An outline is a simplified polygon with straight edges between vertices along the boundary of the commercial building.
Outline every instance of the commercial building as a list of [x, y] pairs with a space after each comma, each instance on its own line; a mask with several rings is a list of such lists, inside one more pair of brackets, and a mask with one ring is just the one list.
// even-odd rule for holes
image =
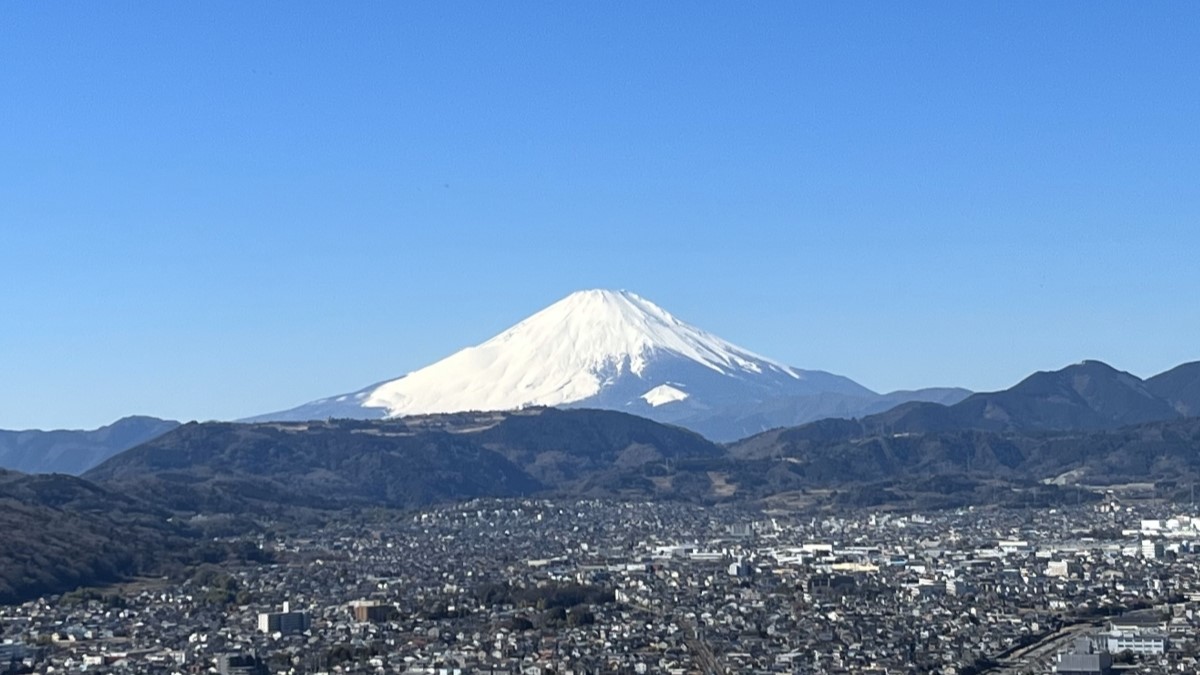
[[1102, 636], [1108, 652], [1115, 653], [1129, 652], [1142, 655], [1160, 655], [1166, 653], [1169, 647], [1169, 639], [1162, 634], [1139, 632], [1114, 632]]
[[259, 613], [258, 618], [258, 628], [260, 632], [289, 634], [302, 633], [310, 628], [310, 618], [306, 612], [291, 611], [289, 603], [285, 602], [283, 606], [283, 611], [276, 613]]
[[368, 601], [357, 601], [351, 604], [351, 610], [355, 621], [361, 623], [380, 623], [388, 621], [395, 611], [395, 608], [391, 605], [376, 603]]
[[1078, 577], [1082, 575], [1082, 566], [1076, 561], [1052, 561], [1048, 563], [1045, 574], [1049, 577], [1057, 577], [1061, 578]]
[[1054, 672], [1060, 675], [1111, 675], [1113, 660], [1111, 653], [1098, 649], [1092, 641], [1086, 638], [1080, 638], [1075, 640], [1073, 647], [1070, 651], [1058, 655], [1058, 660], [1055, 666]]
[[1149, 559], [1162, 559], [1165, 555], [1165, 547], [1162, 541], [1148, 540], [1142, 540], [1141, 547], [1141, 552], [1143, 557]]

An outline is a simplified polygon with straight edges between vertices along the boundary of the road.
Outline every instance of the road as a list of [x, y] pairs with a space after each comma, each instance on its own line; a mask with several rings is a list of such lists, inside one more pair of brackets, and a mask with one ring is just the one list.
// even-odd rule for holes
[[[1073, 640], [1093, 632], [1099, 625], [1091, 622], [1081, 622], [1068, 625], [1036, 642], [997, 659], [1000, 665], [983, 672], [989, 675], [1012, 675], [1025, 672], [1046, 672], [1045, 668], [1037, 668], [1052, 662], [1057, 653], [1064, 650]], [[1034, 670], [1028, 671], [1029, 666], [1035, 666]]]

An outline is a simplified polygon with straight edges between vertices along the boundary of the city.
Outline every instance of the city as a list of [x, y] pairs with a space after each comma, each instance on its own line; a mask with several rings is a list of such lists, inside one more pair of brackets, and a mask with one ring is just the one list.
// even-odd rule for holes
[[[1121, 500], [1111, 494], [1097, 504], [1035, 511], [977, 508], [928, 513], [855, 512], [794, 515], [744, 508], [602, 501], [484, 500], [409, 513], [380, 510], [315, 529], [258, 537], [265, 563], [201, 568], [181, 583], [155, 579], [44, 598], [2, 610], [4, 653], [12, 672], [249, 673], [804, 673], [1018, 673], [1111, 672], [1112, 663], [1144, 673], [1196, 672], [1199, 657], [1200, 581], [1196, 561], [1200, 522], [1167, 504]], [[1060, 663], [1092, 663], [1065, 671]]]
[[1200, 313], [1193, 304], [1200, 272], [1200, 2], [763, 0], [565, 2], [461, 0], [4, 2], [0, 23], [0, 675], [1200, 675]]

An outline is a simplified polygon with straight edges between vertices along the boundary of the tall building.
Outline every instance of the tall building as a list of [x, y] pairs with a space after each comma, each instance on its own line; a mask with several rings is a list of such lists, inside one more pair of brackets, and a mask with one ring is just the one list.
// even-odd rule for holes
[[1079, 577], [1082, 573], [1082, 567], [1077, 561], [1067, 560], [1061, 561], [1051, 561], [1047, 564], [1047, 568], [1045, 574], [1049, 577], [1059, 577], [1063, 578], [1074, 577]]
[[395, 608], [391, 605], [384, 604], [367, 601], [357, 601], [351, 604], [351, 608], [355, 621], [361, 623], [379, 623], [386, 622], [393, 613]]
[[0, 674], [15, 673], [20, 672], [22, 668], [21, 660], [26, 657], [27, 651], [23, 644], [15, 643], [5, 643], [0, 645]]
[[728, 575], [735, 577], [750, 577], [753, 573], [753, 568], [749, 562], [743, 559], [739, 559], [738, 561], [730, 564], [728, 568]]
[[1141, 547], [1142, 557], [1150, 559], [1160, 559], [1164, 557], [1165, 553], [1165, 548], [1163, 542], [1148, 539], [1142, 541]]
[[290, 611], [290, 603], [284, 602], [283, 611], [276, 613], [259, 613], [258, 618], [258, 628], [260, 632], [267, 633], [295, 634], [304, 632], [311, 626], [310, 618], [306, 612]]

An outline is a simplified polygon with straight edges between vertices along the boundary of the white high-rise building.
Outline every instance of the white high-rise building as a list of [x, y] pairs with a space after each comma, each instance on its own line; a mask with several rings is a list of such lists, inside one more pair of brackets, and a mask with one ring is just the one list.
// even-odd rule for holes
[[1141, 548], [1142, 557], [1149, 559], [1160, 559], [1164, 557], [1165, 553], [1165, 545], [1160, 541], [1151, 540], [1147, 539], [1142, 541]]
[[258, 628], [260, 632], [268, 634], [276, 633], [287, 634], [301, 633], [307, 630], [311, 624], [308, 614], [304, 612], [291, 611], [290, 603], [285, 602], [283, 606], [283, 612], [271, 613], [259, 613], [258, 618]]

